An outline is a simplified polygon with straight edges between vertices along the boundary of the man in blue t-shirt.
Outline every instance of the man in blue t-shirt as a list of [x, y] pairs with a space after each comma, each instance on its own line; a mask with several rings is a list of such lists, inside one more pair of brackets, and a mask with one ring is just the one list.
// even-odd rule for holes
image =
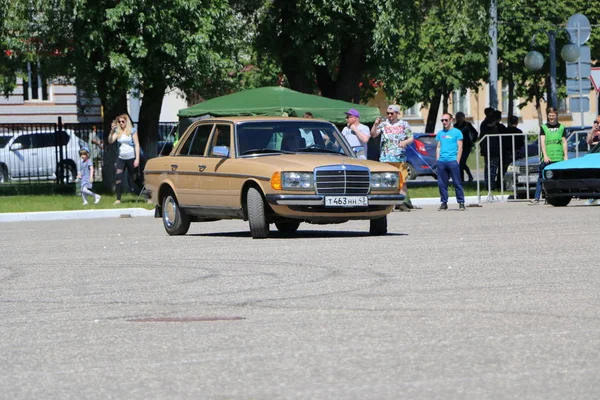
[[452, 115], [448, 113], [444, 113], [441, 120], [444, 128], [436, 134], [437, 145], [436, 154], [437, 165], [438, 185], [441, 198], [441, 204], [438, 210], [447, 210], [448, 194], [448, 185], [449, 177], [451, 177], [456, 191], [456, 198], [459, 205], [459, 210], [465, 211], [464, 196], [460, 173], [460, 166], [459, 162], [462, 154], [463, 140], [462, 132], [458, 129], [452, 126]]

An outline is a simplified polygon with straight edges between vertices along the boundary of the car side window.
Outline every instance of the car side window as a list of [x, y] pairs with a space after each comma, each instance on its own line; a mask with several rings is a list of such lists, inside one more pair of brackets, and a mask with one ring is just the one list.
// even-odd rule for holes
[[193, 133], [189, 135], [181, 150], [180, 155], [200, 156], [204, 156], [205, 152], [206, 145], [213, 127], [213, 124], [202, 124], [197, 127]]
[[216, 125], [215, 131], [213, 139], [213, 145], [209, 150], [209, 155], [212, 156], [213, 154], [213, 146], [224, 146], [230, 149], [231, 147], [231, 127], [228, 125]]
[[32, 146], [32, 136], [34, 136], [30, 134], [26, 134], [20, 136], [15, 139], [13, 143], [19, 143], [22, 145], [22, 149], [30, 149]]

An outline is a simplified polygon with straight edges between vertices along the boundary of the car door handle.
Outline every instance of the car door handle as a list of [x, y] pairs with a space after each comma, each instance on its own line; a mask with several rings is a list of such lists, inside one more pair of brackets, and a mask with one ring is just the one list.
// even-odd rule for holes
[[171, 169], [172, 171], [176, 171], [178, 167], [179, 166], [175, 164], [171, 164]]
[[206, 168], [206, 165], [198, 165], [199, 172], [203, 172]]

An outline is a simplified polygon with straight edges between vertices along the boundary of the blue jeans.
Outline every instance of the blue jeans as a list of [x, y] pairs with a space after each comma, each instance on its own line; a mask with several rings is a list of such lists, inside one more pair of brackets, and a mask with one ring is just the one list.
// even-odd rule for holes
[[460, 165], [458, 161], [454, 160], [455, 161], [438, 161], [437, 163], [438, 185], [442, 203], [448, 203], [448, 190], [449, 178], [451, 178], [456, 191], [456, 198], [458, 203], [464, 203], [464, 193], [463, 191], [460, 173]]
[[553, 163], [552, 161], [547, 163], [546, 164], [543, 160], [539, 165], [538, 170], [539, 170], [539, 174], [538, 179], [536, 185], [536, 189], [534, 197], [534, 199], [539, 200], [541, 196], [542, 188], [543, 171], [545, 167]]

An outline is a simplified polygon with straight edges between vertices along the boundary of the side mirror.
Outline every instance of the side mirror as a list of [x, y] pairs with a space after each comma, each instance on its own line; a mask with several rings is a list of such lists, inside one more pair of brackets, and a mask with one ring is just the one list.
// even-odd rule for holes
[[11, 145], [10, 148], [11, 151], [16, 151], [24, 149], [22, 143], [15, 143]]
[[229, 147], [227, 146], [214, 146], [212, 152], [213, 156], [224, 157], [229, 157]]
[[365, 149], [364, 146], [353, 146], [352, 149], [357, 157], [366, 159]]

